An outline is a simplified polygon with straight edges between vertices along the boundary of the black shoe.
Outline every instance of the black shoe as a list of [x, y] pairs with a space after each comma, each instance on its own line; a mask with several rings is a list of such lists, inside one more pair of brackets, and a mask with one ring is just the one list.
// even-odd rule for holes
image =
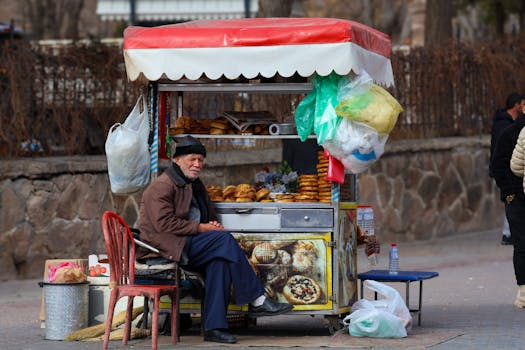
[[249, 317], [253, 317], [270, 316], [278, 315], [286, 313], [293, 309], [293, 305], [286, 303], [279, 303], [272, 300], [268, 298], [266, 298], [262, 305], [256, 307], [250, 304], [249, 307]]
[[513, 244], [510, 236], [502, 235], [501, 244], [502, 245], [511, 245]]
[[204, 337], [204, 341], [216, 342], [221, 343], [236, 343], [237, 341], [236, 337], [233, 335], [223, 330], [219, 329], [213, 329], [205, 331]]

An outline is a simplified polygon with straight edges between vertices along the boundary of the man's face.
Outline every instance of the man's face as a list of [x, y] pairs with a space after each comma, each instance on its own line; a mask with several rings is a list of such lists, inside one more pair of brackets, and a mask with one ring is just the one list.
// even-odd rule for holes
[[523, 114], [525, 114], [525, 100], [521, 100], [519, 104], [519, 106], [518, 111], [522, 113]]
[[179, 166], [186, 177], [191, 180], [194, 180], [198, 178], [200, 173], [203, 168], [204, 164], [204, 156], [200, 154], [189, 154], [175, 158], [175, 163]]

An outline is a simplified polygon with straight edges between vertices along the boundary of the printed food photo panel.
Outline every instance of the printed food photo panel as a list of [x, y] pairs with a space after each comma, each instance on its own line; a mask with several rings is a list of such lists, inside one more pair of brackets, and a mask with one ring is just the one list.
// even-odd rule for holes
[[331, 265], [330, 258], [327, 253], [327, 242], [331, 234], [279, 234], [277, 238], [275, 234], [248, 234], [234, 233], [235, 237], [247, 256], [249, 262], [257, 275], [264, 284], [267, 296], [279, 302], [289, 302], [298, 306], [304, 305], [304, 309], [309, 309], [309, 305], [327, 304], [331, 295], [331, 271], [326, 267]]

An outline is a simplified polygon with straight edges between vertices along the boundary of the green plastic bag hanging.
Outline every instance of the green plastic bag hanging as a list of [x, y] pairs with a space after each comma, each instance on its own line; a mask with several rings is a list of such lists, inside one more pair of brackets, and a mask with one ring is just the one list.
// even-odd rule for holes
[[295, 113], [295, 118], [298, 135], [302, 141], [306, 140], [313, 130], [317, 136], [318, 145], [333, 138], [337, 127], [341, 119], [336, 113], [335, 108], [338, 103], [337, 95], [338, 89], [338, 84], [341, 77], [335, 73], [332, 73], [326, 77], [316, 76], [312, 79], [313, 85], [313, 89], [301, 102], [298, 106]]
[[304, 142], [313, 131], [315, 108], [315, 95], [316, 97], [315, 87], [298, 105], [295, 111], [295, 115], [294, 115], [297, 132], [302, 142]]
[[325, 141], [333, 138], [340, 120], [336, 113], [335, 108], [338, 104], [337, 94], [339, 81], [342, 77], [332, 72], [328, 77], [316, 77], [313, 83], [317, 85], [316, 92], [317, 90], [314, 127], [314, 131], [317, 136], [317, 140], [319, 145], [323, 144]]

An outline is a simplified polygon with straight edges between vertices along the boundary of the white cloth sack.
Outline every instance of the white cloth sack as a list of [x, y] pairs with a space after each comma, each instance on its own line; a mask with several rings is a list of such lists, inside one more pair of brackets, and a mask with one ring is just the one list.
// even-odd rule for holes
[[352, 305], [352, 313], [344, 318], [343, 323], [349, 327], [349, 332], [350, 336], [367, 337], [392, 338], [407, 337], [407, 328], [411, 328], [412, 318], [408, 308], [398, 292], [394, 288], [379, 282], [371, 280], [365, 280], [364, 286], [382, 296], [382, 299], [370, 301], [365, 299], [361, 299]]
[[110, 128], [105, 145], [105, 149], [107, 158], [109, 179], [112, 192], [118, 194], [127, 194], [135, 192], [147, 186], [149, 182], [150, 170], [150, 157], [148, 143], [149, 132], [150, 130], [146, 103], [142, 95], [138, 99], [133, 109], [128, 116], [123, 124], [117, 123]]

